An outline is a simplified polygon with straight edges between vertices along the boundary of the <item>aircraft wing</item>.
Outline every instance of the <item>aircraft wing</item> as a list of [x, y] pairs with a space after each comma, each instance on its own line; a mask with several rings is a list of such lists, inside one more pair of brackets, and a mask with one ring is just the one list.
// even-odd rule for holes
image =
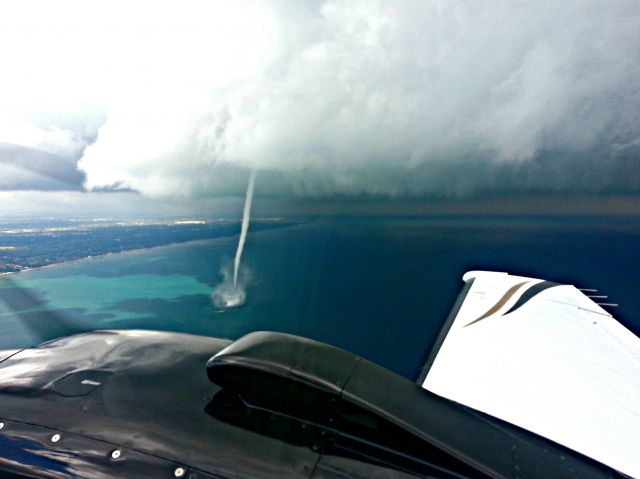
[[473, 271], [464, 275], [465, 287], [418, 382], [431, 392], [526, 429], [572, 449], [630, 476], [640, 478], [640, 339], [619, 323], [606, 311], [574, 286], [495, 272]]

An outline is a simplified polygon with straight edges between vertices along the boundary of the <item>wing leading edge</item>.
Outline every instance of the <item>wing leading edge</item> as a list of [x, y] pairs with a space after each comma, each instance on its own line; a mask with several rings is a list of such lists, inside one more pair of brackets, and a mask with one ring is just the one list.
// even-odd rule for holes
[[429, 360], [420, 381], [424, 388], [436, 394], [519, 426], [572, 449], [630, 476], [640, 478], [640, 339], [574, 286], [495, 272], [474, 271], [463, 275], [467, 290], [452, 313], [435, 356]]

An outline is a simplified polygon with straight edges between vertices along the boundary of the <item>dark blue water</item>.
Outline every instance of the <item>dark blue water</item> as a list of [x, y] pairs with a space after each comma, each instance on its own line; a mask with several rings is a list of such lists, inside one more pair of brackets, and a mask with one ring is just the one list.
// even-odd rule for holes
[[597, 288], [621, 306], [610, 312], [637, 334], [640, 330], [640, 294], [640, 218], [437, 218], [329, 218], [311, 219], [298, 226], [249, 234], [243, 260], [251, 275], [247, 291], [248, 303], [234, 310], [217, 310], [210, 300], [210, 291], [222, 278], [219, 270], [233, 259], [237, 238], [228, 238], [121, 254], [7, 276], [0, 280], [0, 347], [7, 348], [31, 345], [64, 334], [98, 328], [148, 328], [234, 338], [255, 330], [274, 330], [306, 336], [350, 350], [408, 377], [415, 377], [462, 285], [461, 276], [466, 271], [476, 269], [496, 270], [574, 284], [579, 287]]

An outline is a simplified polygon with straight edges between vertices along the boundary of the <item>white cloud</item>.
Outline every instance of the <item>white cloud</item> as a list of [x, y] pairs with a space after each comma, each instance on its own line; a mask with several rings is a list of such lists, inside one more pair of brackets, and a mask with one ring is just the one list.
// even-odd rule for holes
[[[595, 151], [609, 153], [613, 144], [631, 144], [639, 138], [640, 89], [635, 79], [640, 77], [640, 7], [636, 0], [595, 1], [585, 0], [523, 2], [459, 0], [383, 2], [381, 1], [267, 2], [110, 3], [95, 11], [84, 2], [54, 3], [41, 11], [30, 5], [4, 17], [0, 45], [12, 35], [24, 47], [7, 60], [14, 74], [8, 76], [23, 102], [30, 103], [30, 91], [42, 91], [37, 98], [59, 97], [103, 104], [107, 115], [95, 143], [86, 148], [79, 166], [86, 172], [88, 188], [123, 184], [151, 195], [216, 195], [241, 191], [242, 169], [256, 168], [268, 172], [259, 176], [259, 191], [316, 195], [367, 193], [400, 195], [437, 192], [450, 187], [460, 193], [491, 184], [491, 178], [464, 178], [454, 166], [480, 162], [490, 168], [527, 162], [550, 150], [594, 161]], [[16, 102], [8, 87], [1, 87], [0, 104]]]

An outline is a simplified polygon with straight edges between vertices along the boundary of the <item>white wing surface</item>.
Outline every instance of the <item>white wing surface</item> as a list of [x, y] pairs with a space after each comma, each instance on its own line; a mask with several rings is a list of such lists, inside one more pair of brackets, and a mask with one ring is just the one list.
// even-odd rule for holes
[[428, 371], [422, 386], [434, 393], [524, 428], [581, 453], [632, 477], [640, 478], [640, 339], [620, 324], [606, 311], [575, 287], [503, 273], [473, 271], [462, 278], [471, 285]]

